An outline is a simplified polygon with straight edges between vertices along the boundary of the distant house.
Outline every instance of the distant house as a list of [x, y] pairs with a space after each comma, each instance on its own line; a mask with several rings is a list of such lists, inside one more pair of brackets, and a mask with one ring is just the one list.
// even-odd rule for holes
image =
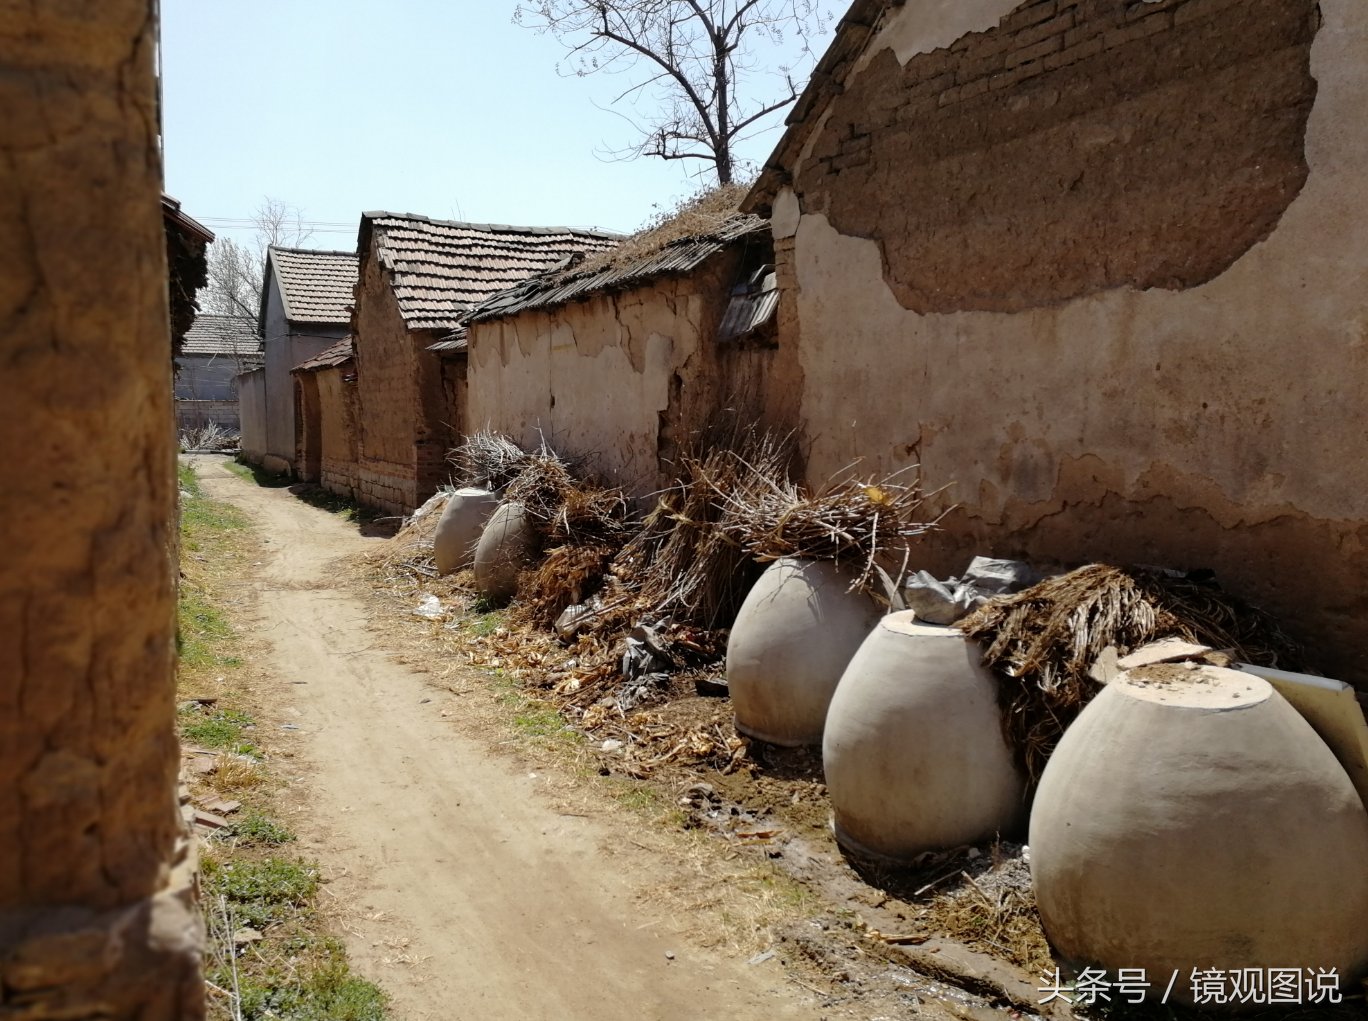
[[295, 466], [297, 475], [305, 482], [317, 482], [330, 491], [349, 498], [356, 496], [359, 436], [357, 378], [352, 337], [348, 337], [294, 368], [299, 425]]
[[606, 250], [621, 240], [617, 235], [582, 229], [501, 226], [432, 220], [418, 215], [374, 212], [362, 216], [358, 241], [359, 281], [353, 322], [361, 430], [357, 476], [358, 498], [367, 504], [398, 512], [414, 509], [437, 489], [448, 473], [444, 458], [462, 432], [465, 379], [465, 341], [461, 330], [465, 312], [493, 294], [583, 254]]
[[347, 336], [357, 272], [357, 257], [347, 252], [271, 247], [267, 251], [260, 312], [264, 365], [259, 378], [240, 382], [243, 398], [243, 455], [273, 470], [292, 471], [296, 448], [296, 425], [295, 392], [291, 369]]
[[261, 364], [261, 341], [254, 321], [232, 316], [200, 313], [184, 337], [176, 366], [174, 389], [178, 429], [198, 428], [212, 422], [230, 431], [239, 431], [237, 376]]
[[712, 227], [683, 237], [673, 236], [671, 223], [633, 239], [626, 250], [591, 258], [582, 264], [536, 277], [477, 306], [467, 318], [466, 337], [469, 361], [466, 431], [489, 426], [528, 447], [544, 437], [559, 450], [579, 456], [592, 455], [594, 469], [636, 496], [656, 491], [667, 476], [673, 456], [718, 423], [724, 408], [740, 409], [748, 424], [772, 419], [784, 395], [770, 374], [778, 297], [768, 223], [757, 216], [718, 214]]

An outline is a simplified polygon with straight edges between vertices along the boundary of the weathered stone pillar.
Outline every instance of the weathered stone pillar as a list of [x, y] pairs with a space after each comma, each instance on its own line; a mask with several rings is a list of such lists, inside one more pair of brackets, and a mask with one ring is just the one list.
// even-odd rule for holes
[[154, 1021], [203, 1017], [193, 873], [178, 817], [173, 665], [175, 489], [167, 299], [149, 0], [70, 0], [61, 4], [0, 0], [0, 683], [0, 1016], [30, 1019], [102, 1017]]

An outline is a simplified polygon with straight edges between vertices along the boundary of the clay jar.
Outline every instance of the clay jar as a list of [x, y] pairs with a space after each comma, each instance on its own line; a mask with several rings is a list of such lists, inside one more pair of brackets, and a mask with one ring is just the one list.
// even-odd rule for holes
[[523, 506], [518, 503], [504, 503], [494, 510], [483, 530], [475, 550], [474, 565], [474, 583], [478, 593], [495, 604], [503, 604], [516, 595], [520, 573], [530, 565], [539, 550], [539, 538]]
[[824, 770], [834, 813], [834, 833], [843, 847], [867, 857], [906, 862], [922, 852], [975, 843], [1013, 832], [1024, 819], [1024, 782], [1002, 734], [995, 681], [981, 663], [981, 648], [955, 628], [919, 623], [910, 611], [885, 616], [857, 651], [844, 672], [830, 706], [823, 745]]
[[1336, 968], [1346, 984], [1368, 964], [1368, 815], [1344, 768], [1310, 726], [1266, 681], [1251, 674], [1204, 666], [1169, 664], [1138, 668], [1113, 680], [1067, 730], [1042, 776], [1030, 821], [1031, 868], [1041, 917], [1048, 937], [1065, 960], [1109, 969], [1140, 968], [1160, 978], [1157, 999], [1176, 968], [1173, 998], [1191, 1000], [1191, 969]]
[[473, 564], [475, 549], [487, 521], [499, 504], [499, 497], [490, 491], [476, 488], [463, 488], [452, 493], [439, 519], [434, 536], [434, 553], [435, 565], [439, 575], [445, 575]]
[[738, 732], [767, 742], [783, 746], [820, 745], [828, 706], [847, 663], [881, 616], [883, 610], [861, 591], [848, 591], [854, 576], [830, 561], [782, 558], [766, 569], [749, 592], [733, 625], [727, 648], [726, 674]]

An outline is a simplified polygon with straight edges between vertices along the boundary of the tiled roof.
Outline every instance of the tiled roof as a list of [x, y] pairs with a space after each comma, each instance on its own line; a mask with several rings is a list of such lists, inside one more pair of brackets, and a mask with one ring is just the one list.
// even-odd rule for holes
[[678, 239], [640, 257], [619, 265], [610, 265], [587, 273], [571, 268], [542, 275], [495, 295], [472, 310], [466, 322], [474, 323], [507, 317], [527, 310], [559, 306], [601, 291], [618, 290], [640, 284], [661, 276], [687, 273], [698, 267], [711, 256], [743, 238], [768, 232], [768, 222], [756, 216], [737, 214], [716, 230], [706, 235]]
[[416, 215], [375, 212], [362, 214], [361, 245], [368, 245], [367, 235], [372, 233], [380, 264], [390, 271], [399, 308], [409, 329], [455, 329], [466, 311], [494, 294], [563, 263], [571, 254], [601, 252], [622, 241], [619, 235], [594, 230], [555, 227], [541, 228], [439, 221]]
[[357, 278], [357, 255], [346, 252], [288, 248], [272, 246], [268, 250], [268, 261], [273, 268], [284, 304], [286, 319], [293, 323], [349, 324], [354, 288]]
[[349, 336], [325, 349], [315, 356], [302, 362], [293, 368], [293, 372], [310, 372], [342, 365], [354, 359], [354, 346], [353, 337]]
[[236, 316], [200, 313], [185, 336], [182, 351], [182, 355], [223, 355], [244, 356], [261, 355], [261, 342], [254, 320]]

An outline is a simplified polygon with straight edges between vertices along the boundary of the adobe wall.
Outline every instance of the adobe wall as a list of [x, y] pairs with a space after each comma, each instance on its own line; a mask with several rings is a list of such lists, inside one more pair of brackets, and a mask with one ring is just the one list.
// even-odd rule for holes
[[153, 64], [153, 23], [146, 0], [107, 0], [103, 3], [7, 5], [0, 23], [0, 246], [0, 457], [5, 469], [0, 500], [0, 799], [0, 1015], [28, 1018], [137, 1018], [143, 1021], [195, 1021], [204, 1011], [193, 855], [177, 806], [179, 751], [175, 732], [176, 486], [167, 277]]
[[358, 499], [365, 504], [400, 514], [416, 506], [416, 474], [414, 452], [415, 359], [413, 345], [388, 278], [372, 250], [362, 254], [354, 322], [360, 420], [360, 456], [358, 468]]
[[1227, 586], [1279, 614], [1326, 670], [1368, 687], [1368, 529], [1362, 504], [1368, 473], [1361, 409], [1368, 403], [1368, 236], [1361, 219], [1368, 193], [1368, 7], [1357, 0], [1042, 0], [943, 0], [897, 7], [823, 120], [773, 207], [782, 271], [794, 287], [780, 345], [797, 352], [804, 382], [800, 410], [816, 481], [863, 455], [867, 472], [922, 462], [929, 485], [956, 484], [949, 498], [963, 504], [927, 551], [927, 567], [958, 571], [972, 552], [1214, 567]]
[[237, 376], [241, 458], [249, 464], [261, 464], [266, 452], [266, 409], [265, 369], [257, 369]]
[[188, 400], [176, 398], [175, 403], [175, 415], [178, 432], [200, 428], [212, 422], [230, 433], [239, 431], [239, 409], [237, 400]]
[[320, 416], [321, 450], [321, 466], [320, 481], [324, 488], [349, 498], [355, 498], [358, 481], [357, 404], [357, 386], [355, 382], [347, 382], [344, 376], [354, 372], [354, 365], [347, 363], [342, 366], [321, 369], [314, 374], [317, 382]]
[[293, 374], [294, 392], [296, 448], [293, 463], [296, 477], [305, 482], [316, 483], [320, 481], [321, 453], [321, 417], [318, 386], [315, 374], [310, 372], [297, 372]]
[[662, 463], [717, 419], [723, 408], [745, 406], [745, 420], [764, 425], [767, 388], [783, 388], [784, 380], [769, 375], [774, 352], [714, 341], [737, 270], [738, 255], [733, 251], [720, 254], [689, 276], [664, 278], [624, 292], [604, 294], [548, 311], [537, 311], [470, 326], [467, 431], [490, 427], [529, 447], [546, 440], [566, 454], [590, 458], [592, 466], [613, 483], [639, 496], [657, 489], [664, 479]]

